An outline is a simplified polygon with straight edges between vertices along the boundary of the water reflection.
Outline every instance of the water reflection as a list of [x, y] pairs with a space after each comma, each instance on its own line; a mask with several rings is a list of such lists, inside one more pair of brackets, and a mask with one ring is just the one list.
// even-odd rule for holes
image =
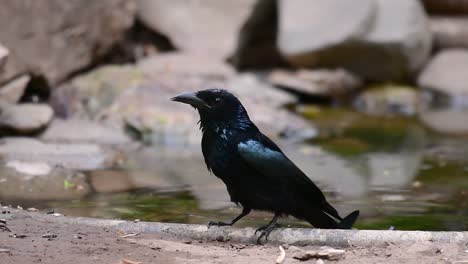
[[[363, 212], [357, 228], [388, 228], [391, 224], [401, 229], [452, 230], [468, 229], [468, 155], [448, 155], [455, 153], [468, 153], [468, 140], [464, 138], [445, 137], [428, 132], [413, 119], [379, 119], [346, 111], [340, 114], [334, 113], [332, 119], [328, 113], [320, 113], [327, 118], [314, 118], [321, 133], [313, 142], [297, 143], [275, 139], [287, 155], [326, 192], [327, 196], [342, 214], [358, 208]], [[52, 177], [34, 176], [27, 178], [16, 177], [10, 168], [3, 168], [0, 178], [0, 197], [4, 202], [39, 208], [54, 208], [58, 211], [67, 214], [85, 216], [193, 223], [204, 223], [213, 219], [228, 219], [240, 212], [229, 200], [224, 184], [206, 169], [198, 142], [191, 140], [126, 148], [121, 150], [126, 158], [119, 168], [86, 172], [77, 177], [63, 173], [55, 173]], [[268, 213], [258, 212], [243, 221], [240, 225], [256, 225], [270, 217]], [[305, 225], [300, 221], [285, 219], [284, 223], [296, 226]], [[51, 191], [44, 191], [44, 186], [54, 186]]]

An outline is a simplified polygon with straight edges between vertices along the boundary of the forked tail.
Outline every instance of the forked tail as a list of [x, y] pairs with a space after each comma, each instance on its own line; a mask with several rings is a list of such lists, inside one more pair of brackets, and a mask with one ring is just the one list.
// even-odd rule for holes
[[338, 224], [338, 228], [341, 229], [351, 229], [356, 221], [359, 215], [359, 210], [355, 210], [357, 211], [354, 211], [348, 215], [339, 223]]

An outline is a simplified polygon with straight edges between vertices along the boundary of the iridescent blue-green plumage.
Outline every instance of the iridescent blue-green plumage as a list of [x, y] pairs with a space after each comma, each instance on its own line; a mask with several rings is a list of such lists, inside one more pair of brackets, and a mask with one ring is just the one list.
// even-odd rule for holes
[[239, 204], [244, 208], [243, 213], [230, 223], [211, 222], [212, 225], [231, 225], [248, 213], [253, 209], [273, 212], [276, 216], [269, 225], [262, 228], [262, 235], [268, 235], [279, 216], [290, 215], [307, 221], [315, 227], [320, 228], [336, 228], [347, 229], [351, 228], [358, 216], [359, 211], [355, 211], [343, 219], [338, 213], [326, 200], [322, 192], [267, 136], [263, 135], [250, 119], [245, 109], [237, 98], [225, 90], [211, 89], [197, 92], [192, 95], [185, 95], [192, 98], [188, 99], [175, 97], [173, 100], [191, 104], [198, 109], [200, 116], [200, 125], [203, 132], [202, 145], [203, 155], [208, 169], [225, 183], [232, 202]]

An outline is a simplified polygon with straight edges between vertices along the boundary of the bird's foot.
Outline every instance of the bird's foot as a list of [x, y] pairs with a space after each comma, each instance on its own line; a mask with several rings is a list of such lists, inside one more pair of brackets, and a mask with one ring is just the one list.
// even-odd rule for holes
[[260, 233], [260, 235], [257, 240], [257, 244], [261, 245], [264, 244], [263, 242], [262, 244], [262, 238], [265, 238], [265, 243], [268, 241], [268, 238], [271, 232], [271, 231], [280, 226], [279, 224], [275, 223], [271, 225], [262, 226], [255, 231], [255, 234], [256, 236], [259, 231]]
[[216, 221], [211, 221], [207, 224], [208, 228], [209, 228], [213, 226], [230, 226], [233, 224], [229, 223], [222, 222], [218, 221], [220, 222]]

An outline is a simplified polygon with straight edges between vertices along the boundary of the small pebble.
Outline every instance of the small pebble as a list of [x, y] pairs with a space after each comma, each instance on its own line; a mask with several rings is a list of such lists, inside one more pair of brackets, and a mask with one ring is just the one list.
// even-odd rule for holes
[[26, 235], [22, 234], [10, 234], [9, 237], [16, 238], [20, 238], [20, 239], [28, 237]]

